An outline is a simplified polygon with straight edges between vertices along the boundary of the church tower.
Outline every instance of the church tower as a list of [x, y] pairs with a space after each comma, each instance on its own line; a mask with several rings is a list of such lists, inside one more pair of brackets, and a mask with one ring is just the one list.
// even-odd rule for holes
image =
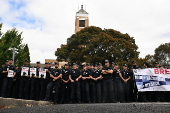
[[88, 26], [89, 26], [89, 24], [88, 13], [83, 9], [83, 5], [81, 5], [81, 9], [76, 13], [75, 26], [75, 33], [76, 33], [82, 29]]

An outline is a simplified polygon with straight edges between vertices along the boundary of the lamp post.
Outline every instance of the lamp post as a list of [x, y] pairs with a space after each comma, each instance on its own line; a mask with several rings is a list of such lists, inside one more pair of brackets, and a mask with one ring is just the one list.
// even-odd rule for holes
[[15, 52], [16, 54], [18, 49], [14, 48], [10, 48], [7, 50], [12, 50], [13, 56], [12, 57], [13, 61], [12, 65], [14, 65], [15, 56]]

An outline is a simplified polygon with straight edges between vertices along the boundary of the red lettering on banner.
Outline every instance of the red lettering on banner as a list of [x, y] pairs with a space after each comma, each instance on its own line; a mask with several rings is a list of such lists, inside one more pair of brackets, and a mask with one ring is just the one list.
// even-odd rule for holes
[[164, 69], [160, 69], [160, 74], [164, 74]]
[[170, 70], [169, 69], [165, 69], [165, 74], [170, 74]]
[[156, 74], [160, 74], [159, 73], [158, 69], [154, 69], [154, 73]]

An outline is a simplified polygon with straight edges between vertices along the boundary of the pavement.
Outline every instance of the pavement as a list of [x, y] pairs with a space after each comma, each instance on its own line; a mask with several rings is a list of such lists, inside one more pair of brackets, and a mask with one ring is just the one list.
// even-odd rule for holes
[[170, 103], [100, 103], [98, 104], [59, 104], [44, 106], [23, 107], [13, 108], [4, 108], [0, 109], [0, 113], [169, 113], [170, 111]]

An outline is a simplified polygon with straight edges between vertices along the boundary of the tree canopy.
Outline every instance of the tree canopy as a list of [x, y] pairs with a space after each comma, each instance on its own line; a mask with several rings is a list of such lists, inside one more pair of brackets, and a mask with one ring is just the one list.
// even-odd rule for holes
[[170, 65], [170, 43], [164, 43], [166, 44], [162, 44], [157, 48], [155, 50], [154, 59], [162, 65]]
[[56, 57], [57, 55], [57, 60], [60, 61], [64, 61], [80, 63], [86, 62], [95, 64], [96, 63], [102, 62], [106, 59], [107, 59], [111, 62], [116, 62], [121, 64], [125, 63], [129, 63], [132, 59], [134, 59], [138, 58], [139, 52], [137, 51], [138, 47], [135, 43], [135, 39], [127, 34], [124, 34], [120, 32], [113, 29], [106, 29], [102, 30], [101, 28], [93, 26], [91, 26], [83, 29], [75, 34], [74, 34], [69, 38], [67, 40], [67, 44], [65, 45], [62, 44], [60, 48], [56, 48], [58, 49], [55, 52]]
[[[1, 47], [0, 56], [0, 64], [2, 64], [7, 60], [12, 58], [13, 52], [9, 49], [12, 48], [16, 48], [17, 50], [16, 49], [14, 64], [17, 65], [21, 66], [26, 58], [28, 60], [30, 61], [29, 50], [28, 45], [22, 44], [22, 40], [23, 40], [22, 36], [22, 32], [19, 32], [16, 28], [12, 28], [14, 29], [9, 30], [5, 33], [4, 33], [0, 39], [0, 49]], [[0, 30], [2, 26], [2, 25], [1, 23]], [[26, 50], [24, 49], [27, 48]]]

